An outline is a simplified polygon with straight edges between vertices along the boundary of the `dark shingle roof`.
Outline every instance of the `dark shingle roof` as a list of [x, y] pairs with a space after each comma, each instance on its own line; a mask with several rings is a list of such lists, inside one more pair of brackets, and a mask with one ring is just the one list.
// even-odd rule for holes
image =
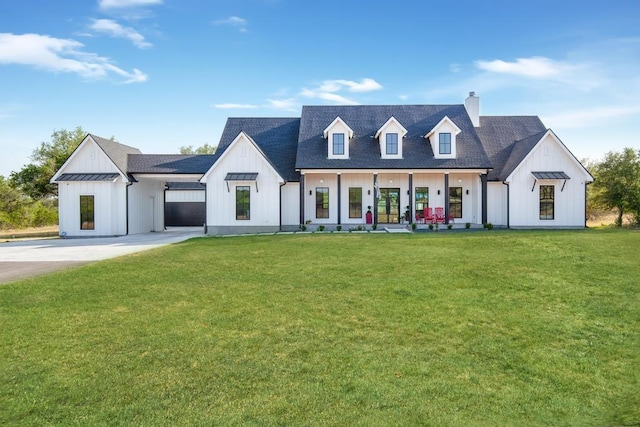
[[134, 147], [132, 147], [91, 134], [88, 134], [104, 152], [122, 173], [126, 174], [127, 170], [127, 159], [129, 154], [141, 154], [140, 150]]
[[167, 182], [166, 184], [167, 190], [179, 190], [177, 191], [186, 190], [205, 190], [205, 185], [198, 182]]
[[250, 136], [282, 178], [288, 181], [299, 181], [299, 173], [295, 171], [296, 149], [300, 124], [300, 118], [228, 118], [215, 155], [216, 159], [221, 156], [237, 136], [243, 131]]
[[[493, 166], [494, 170], [489, 173], [488, 180], [503, 180], [520, 163], [535, 144], [534, 140], [537, 135], [541, 135], [547, 130], [538, 116], [480, 116], [480, 127], [475, 129]], [[508, 172], [507, 163], [509, 163], [511, 170]]]
[[65, 173], [60, 175], [57, 179], [57, 181], [113, 181], [121, 175], [118, 173]]
[[131, 174], [205, 174], [214, 162], [215, 155], [171, 155], [173, 154], [159, 155], [129, 154], [128, 161], [127, 172]]
[[[492, 167], [467, 113], [464, 105], [400, 105], [364, 106], [304, 106], [302, 111], [300, 133], [298, 143], [296, 168], [341, 169], [375, 168], [386, 169], [413, 168], [480, 168], [484, 169]], [[423, 137], [436, 126], [447, 115], [462, 131], [456, 138], [457, 143], [455, 159], [435, 159], [430, 143]], [[378, 141], [372, 137], [393, 115], [409, 132], [403, 140], [403, 159], [382, 159]], [[354, 136], [349, 143], [349, 159], [329, 159], [327, 155], [328, 143], [322, 136], [323, 131], [338, 115], [354, 132]]]

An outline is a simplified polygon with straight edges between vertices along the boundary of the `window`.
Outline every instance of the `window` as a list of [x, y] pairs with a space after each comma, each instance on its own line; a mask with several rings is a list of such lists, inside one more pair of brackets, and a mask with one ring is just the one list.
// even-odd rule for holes
[[386, 136], [386, 154], [389, 155], [397, 155], [398, 153], [398, 134], [396, 133], [387, 133]]
[[349, 218], [362, 218], [362, 188], [358, 187], [349, 187]]
[[236, 186], [236, 220], [250, 220], [250, 186]]
[[540, 185], [540, 220], [554, 220], [554, 191], [555, 187], [552, 185]]
[[449, 187], [449, 214], [454, 218], [462, 218], [462, 187]]
[[429, 207], [429, 191], [428, 187], [416, 187], [415, 194], [415, 205], [416, 213], [422, 217], [425, 208]]
[[94, 196], [84, 195], [80, 195], [80, 230], [95, 230], [94, 217]]
[[439, 133], [439, 153], [442, 154], [451, 154], [451, 133]]
[[329, 187], [316, 187], [316, 218], [329, 218]]
[[334, 133], [333, 136], [333, 155], [344, 155], [345, 153], [344, 137], [345, 137], [344, 133]]

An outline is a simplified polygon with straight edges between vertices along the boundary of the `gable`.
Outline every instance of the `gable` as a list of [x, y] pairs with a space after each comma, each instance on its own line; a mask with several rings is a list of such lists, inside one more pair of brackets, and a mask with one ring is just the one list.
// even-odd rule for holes
[[[530, 140], [538, 140], [505, 178], [505, 182], [510, 182], [520, 175], [527, 176], [531, 175], [537, 171], [537, 173], [555, 171], [556, 174], [562, 174], [568, 178], [565, 179], [575, 179], [579, 181], [592, 182], [593, 178], [591, 175], [550, 129], [543, 134], [544, 135], [531, 137]], [[524, 141], [524, 145], [532, 143], [529, 141]]]
[[63, 174], [105, 174], [116, 173], [123, 176], [126, 181], [126, 176], [114, 163], [94, 139], [92, 135], [88, 134], [85, 138], [62, 166], [51, 179], [51, 182], [55, 182]]
[[218, 180], [231, 174], [256, 174], [262, 179], [263, 177], [272, 178], [283, 184], [285, 180], [282, 178], [250, 136], [244, 132], [240, 132], [236, 138], [203, 176], [200, 182], [205, 183]]

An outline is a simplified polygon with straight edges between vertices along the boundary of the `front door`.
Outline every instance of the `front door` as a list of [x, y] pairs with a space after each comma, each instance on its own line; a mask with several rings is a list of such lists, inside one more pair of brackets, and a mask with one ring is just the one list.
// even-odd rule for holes
[[380, 196], [377, 207], [378, 221], [380, 223], [400, 223], [400, 188], [380, 188]]

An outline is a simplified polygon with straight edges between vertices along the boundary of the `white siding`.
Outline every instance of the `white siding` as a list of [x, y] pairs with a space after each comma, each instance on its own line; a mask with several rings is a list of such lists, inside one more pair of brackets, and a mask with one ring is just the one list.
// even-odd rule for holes
[[481, 182], [480, 177], [476, 174], [456, 174], [452, 173], [449, 177], [449, 187], [462, 187], [462, 218], [455, 218], [453, 222], [460, 223], [468, 223], [478, 224], [482, 222], [481, 203]]
[[129, 187], [128, 194], [129, 201], [128, 205], [129, 217], [129, 234], [137, 234], [164, 230], [164, 183], [159, 181], [140, 179]]
[[73, 157], [66, 165], [63, 173], [117, 173], [119, 170], [102, 150], [91, 138], [86, 138], [87, 143], [74, 153]]
[[[422, 187], [427, 187], [429, 190], [429, 201], [428, 206], [432, 208], [445, 206], [444, 183], [444, 174], [429, 174], [413, 173], [414, 201], [415, 205], [415, 188]], [[437, 194], [439, 190], [441, 194]]]
[[500, 182], [487, 182], [487, 221], [493, 225], [502, 226], [507, 226], [507, 186]]
[[[372, 213], [373, 211], [374, 198], [373, 185], [373, 176], [370, 174], [347, 173], [341, 175], [341, 224], [364, 224], [366, 219], [365, 217], [368, 206], [372, 206]], [[349, 218], [349, 187], [362, 188], [362, 215], [358, 218]], [[315, 203], [312, 210], [315, 215]]]
[[[59, 225], [60, 234], [64, 233], [70, 237], [126, 235], [126, 217], [124, 208], [125, 200], [126, 184], [119, 179], [115, 182], [63, 182], [59, 184]], [[82, 195], [94, 196], [94, 230], [80, 230], [80, 199]]]
[[[350, 137], [349, 139], [350, 130], [342, 121], [338, 120], [333, 125], [329, 130], [327, 140], [328, 158], [342, 158], [344, 159], [349, 158], [349, 149]], [[344, 139], [345, 147], [343, 155], [333, 155], [333, 133], [344, 133]]]
[[[382, 158], [398, 159], [403, 157], [403, 136], [404, 130], [396, 121], [392, 120], [382, 129], [379, 138], [380, 154]], [[393, 154], [389, 155], [386, 154], [386, 135], [390, 133], [394, 133], [398, 135], [398, 153], [394, 155]]]
[[[534, 149], [518, 168], [510, 175], [510, 227], [585, 227], [585, 181], [590, 179], [581, 167], [549, 133]], [[553, 185], [555, 190], [554, 220], [541, 220], [539, 216], [539, 209], [540, 185]], [[564, 180], [540, 180], [534, 185], [535, 180], [531, 171], [563, 171], [572, 179], [567, 180], [563, 190]]]
[[205, 202], [205, 193], [204, 189], [202, 190], [169, 190], [165, 192], [165, 201], [170, 203], [171, 202]]
[[285, 226], [299, 225], [300, 219], [300, 184], [297, 182], [290, 182], [282, 187], [281, 209], [282, 213], [282, 225]]
[[[210, 171], [206, 174], [207, 208], [207, 227], [258, 227], [262, 228], [279, 227], [280, 219], [279, 205], [280, 195], [280, 178], [275, 171], [253, 144], [243, 136], [233, 143]], [[236, 220], [236, 186], [250, 186], [250, 220]], [[236, 172], [258, 172], [257, 181], [225, 181], [226, 174]]]

